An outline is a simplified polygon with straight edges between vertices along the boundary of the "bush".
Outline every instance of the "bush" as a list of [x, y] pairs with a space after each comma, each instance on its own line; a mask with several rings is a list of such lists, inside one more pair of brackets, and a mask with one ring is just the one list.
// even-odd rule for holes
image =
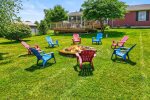
[[109, 30], [110, 28], [109, 24], [108, 26], [107, 24], [105, 27], [106, 30]]
[[48, 30], [48, 26], [45, 20], [42, 20], [40, 23], [39, 27], [38, 28], [39, 31], [41, 35], [42, 35], [46, 34]]
[[21, 23], [16, 23], [9, 25], [9, 27], [7, 29], [7, 33], [4, 34], [4, 36], [6, 39], [13, 40], [20, 40], [24, 38], [32, 36], [31, 35], [31, 30], [29, 26], [27, 25], [25, 25]]

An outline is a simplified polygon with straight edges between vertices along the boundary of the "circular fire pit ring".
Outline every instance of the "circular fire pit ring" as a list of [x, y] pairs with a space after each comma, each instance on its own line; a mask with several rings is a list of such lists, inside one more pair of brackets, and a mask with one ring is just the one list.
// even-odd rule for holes
[[84, 50], [92, 50], [96, 51], [96, 49], [92, 47], [80, 45], [73, 45], [67, 48], [63, 48], [65, 49], [59, 51], [60, 54], [67, 56], [75, 56], [76, 53], [79, 53]]

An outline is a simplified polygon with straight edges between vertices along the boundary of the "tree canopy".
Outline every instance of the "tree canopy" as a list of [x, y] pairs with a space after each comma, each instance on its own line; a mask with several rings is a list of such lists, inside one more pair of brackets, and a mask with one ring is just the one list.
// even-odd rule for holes
[[101, 31], [104, 32], [104, 21], [108, 19], [123, 18], [126, 12], [126, 8], [127, 6], [124, 2], [117, 0], [86, 0], [82, 5], [83, 10], [83, 14], [86, 19], [91, 20], [99, 20], [101, 24]]
[[45, 19], [47, 23], [53, 22], [57, 22], [62, 21], [67, 19], [67, 11], [65, 11], [65, 9], [60, 5], [56, 5], [56, 7], [55, 5], [53, 9], [45, 9], [44, 11], [45, 15]]
[[0, 34], [2, 35], [7, 32], [7, 27], [9, 26], [12, 21], [13, 23], [13, 21], [18, 19], [17, 14], [21, 8], [22, 4], [21, 5], [21, 0], [0, 0]]

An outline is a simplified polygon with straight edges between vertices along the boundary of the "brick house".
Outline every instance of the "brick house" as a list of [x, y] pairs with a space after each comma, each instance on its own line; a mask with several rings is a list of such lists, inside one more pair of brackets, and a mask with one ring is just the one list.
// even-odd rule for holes
[[136, 5], [128, 6], [127, 9], [127, 13], [126, 13], [124, 18], [123, 19], [119, 19], [109, 20], [108, 24], [112, 27], [121, 27], [125, 26], [138, 27], [150, 27], [150, 4], [142, 4], [140, 5]]

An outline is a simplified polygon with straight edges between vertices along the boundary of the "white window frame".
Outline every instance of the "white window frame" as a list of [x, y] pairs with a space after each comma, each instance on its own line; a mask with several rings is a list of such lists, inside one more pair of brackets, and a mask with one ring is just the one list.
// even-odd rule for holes
[[147, 12], [145, 11], [139, 11], [138, 14], [138, 21], [146, 21], [146, 16]]

